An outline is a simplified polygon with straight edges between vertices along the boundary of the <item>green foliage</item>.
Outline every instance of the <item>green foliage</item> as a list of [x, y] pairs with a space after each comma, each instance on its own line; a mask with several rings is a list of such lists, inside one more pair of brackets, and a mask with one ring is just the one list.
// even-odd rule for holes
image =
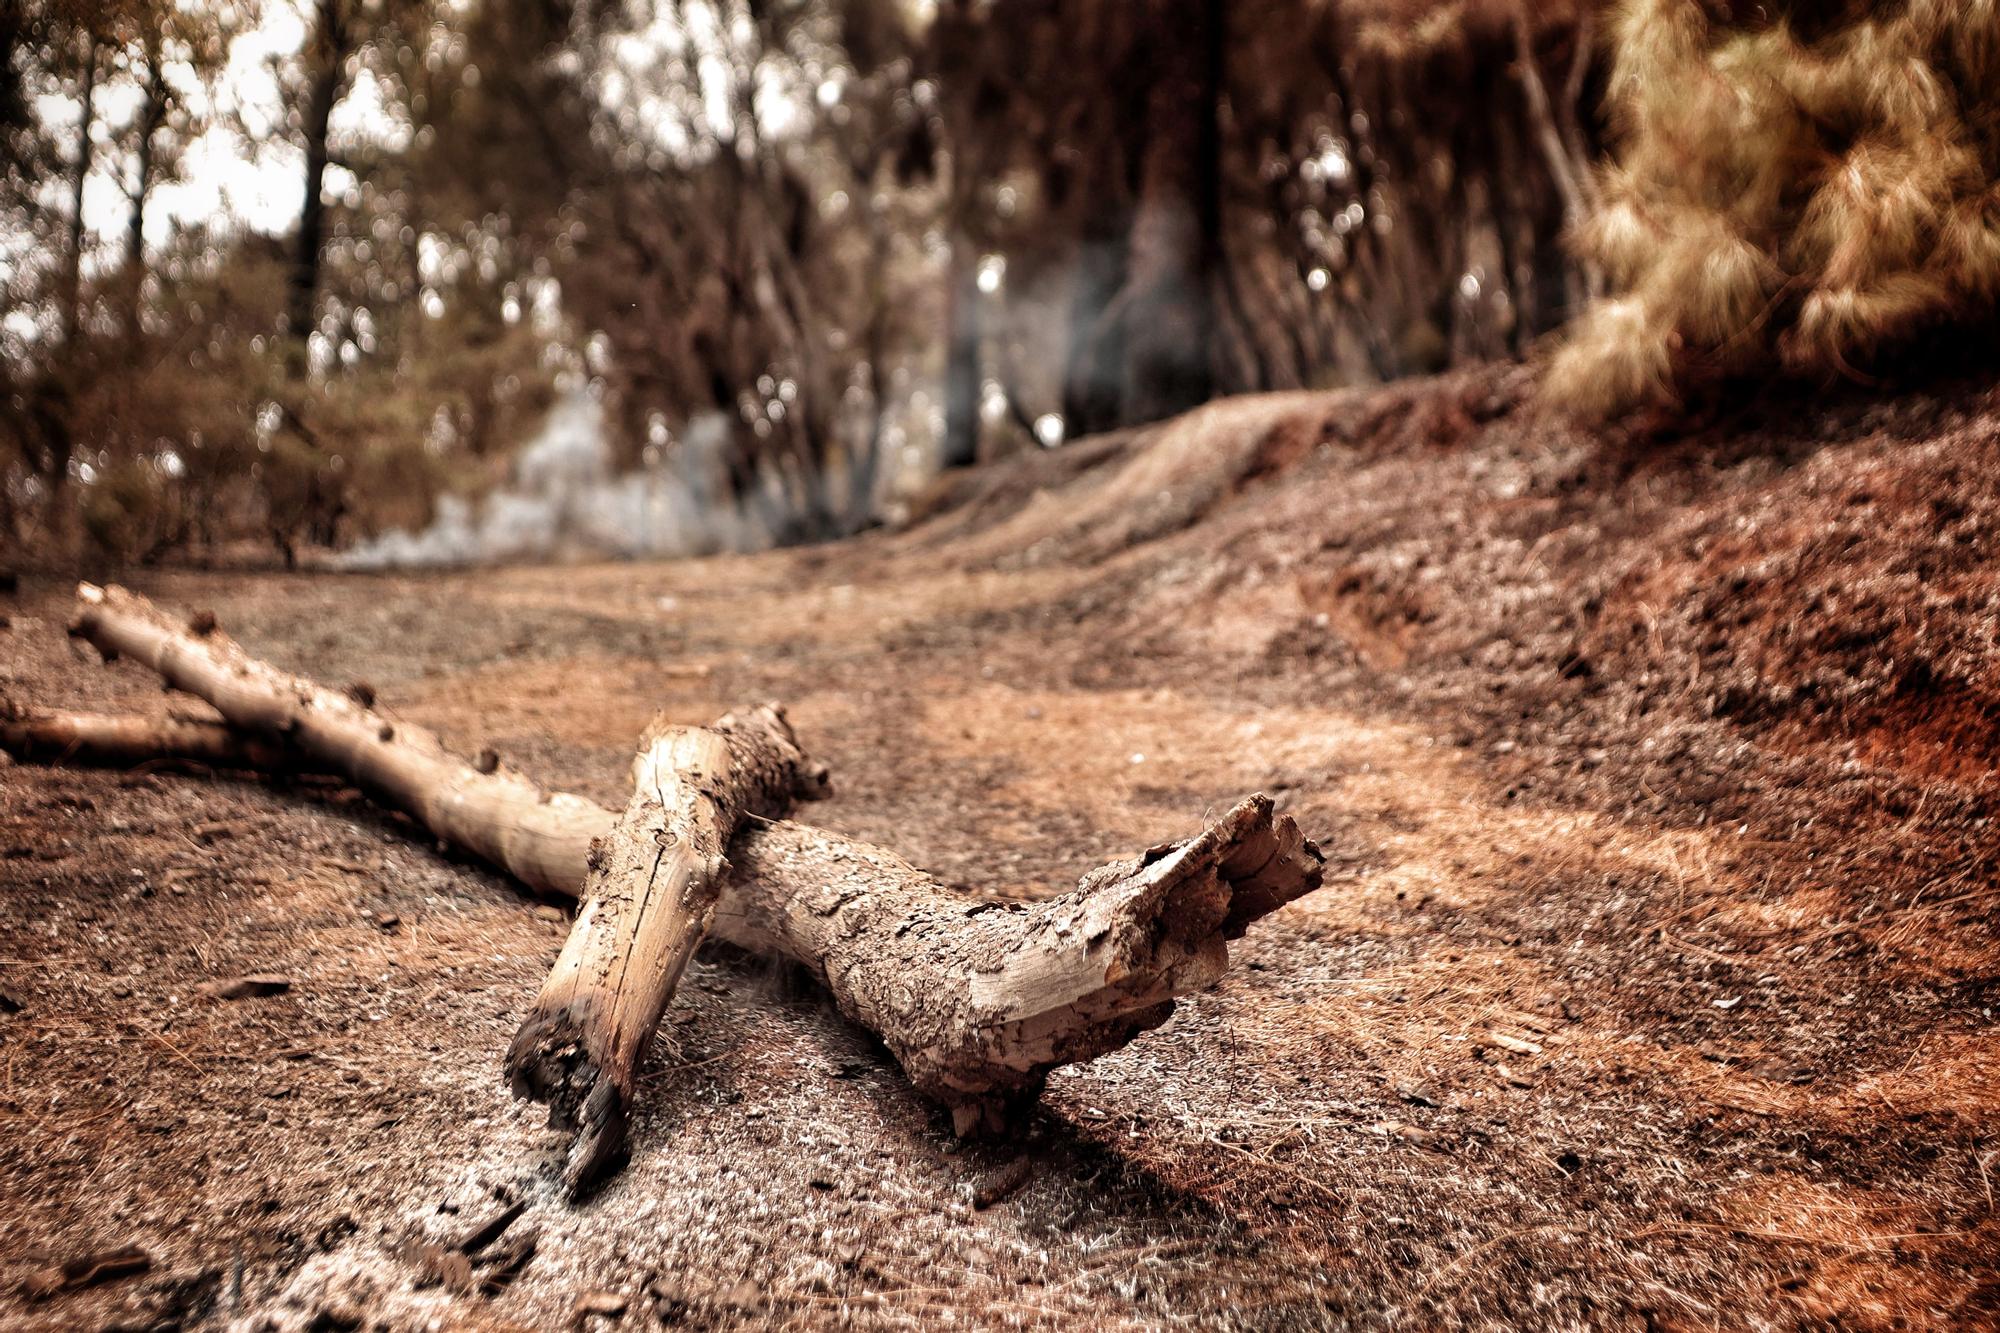
[[1871, 356], [1927, 328], [1991, 311], [2000, 288], [2000, 7], [1994, 0], [1911, 0], [1863, 17], [1828, 18], [1829, 7], [1799, 3], [1762, 22], [1721, 23], [1700, 0], [1626, 0], [1618, 17], [1611, 97], [1622, 124], [1624, 149], [1604, 180], [1604, 205], [1578, 237], [1585, 252], [1602, 265], [1617, 292], [1591, 309], [1550, 370], [1548, 393], [1580, 414], [1601, 417], [1657, 402], [1694, 383], [1781, 367], [1802, 374], [1850, 373]]

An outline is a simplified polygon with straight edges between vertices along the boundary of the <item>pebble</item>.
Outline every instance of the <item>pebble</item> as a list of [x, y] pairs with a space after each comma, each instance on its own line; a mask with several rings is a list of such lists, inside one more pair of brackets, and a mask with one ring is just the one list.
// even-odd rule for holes
[[288, 991], [292, 984], [289, 978], [273, 974], [251, 974], [235, 977], [218, 979], [205, 984], [198, 989], [198, 993], [210, 999], [229, 1000], [276, 995]]

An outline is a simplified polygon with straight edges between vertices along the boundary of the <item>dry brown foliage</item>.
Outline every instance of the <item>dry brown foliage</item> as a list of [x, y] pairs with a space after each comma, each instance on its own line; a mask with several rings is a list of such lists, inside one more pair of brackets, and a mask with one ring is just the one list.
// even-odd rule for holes
[[1990, 311], [2000, 289], [2000, 9], [1992, 0], [1915, 0], [1866, 17], [1829, 17], [1821, 6], [1780, 6], [1777, 18], [1718, 20], [1699, 0], [1625, 0], [1618, 13], [1610, 95], [1622, 128], [1623, 150], [1604, 178], [1604, 204], [1577, 239], [1616, 289], [1590, 311], [1551, 369], [1547, 388], [1555, 400], [1585, 416], [1606, 416], [1669, 397], [1694, 382], [1779, 367], [1804, 374], [1844, 374], [1914, 333]]

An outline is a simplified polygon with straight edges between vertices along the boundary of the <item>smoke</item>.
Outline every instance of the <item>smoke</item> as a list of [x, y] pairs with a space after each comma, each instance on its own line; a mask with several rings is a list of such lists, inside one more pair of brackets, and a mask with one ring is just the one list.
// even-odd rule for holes
[[667, 462], [613, 476], [601, 403], [586, 389], [574, 389], [559, 396], [540, 432], [516, 458], [512, 483], [477, 502], [456, 496], [441, 497], [431, 524], [419, 532], [391, 531], [339, 554], [332, 563], [340, 569], [365, 570], [545, 562], [592, 558], [672, 557], [759, 549], [772, 545], [772, 533], [740, 512], [714, 485], [729, 438], [729, 422], [718, 412], [695, 418]]

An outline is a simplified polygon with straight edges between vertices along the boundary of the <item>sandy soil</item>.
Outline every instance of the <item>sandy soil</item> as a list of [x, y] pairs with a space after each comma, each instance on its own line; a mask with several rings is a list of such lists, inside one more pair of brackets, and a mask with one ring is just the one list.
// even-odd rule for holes
[[[749, 699], [780, 698], [838, 786], [812, 819], [890, 846], [971, 893], [1044, 894], [1258, 789], [1275, 793], [1329, 852], [1328, 884], [1242, 941], [1226, 982], [1123, 1052], [1058, 1076], [1022, 1142], [962, 1147], [880, 1051], [795, 974], [719, 949], [698, 959], [661, 1032], [625, 1172], [580, 1206], [557, 1197], [556, 1138], [502, 1086], [499, 1056], [566, 931], [564, 916], [333, 785], [184, 772], [0, 771], [0, 1323], [7, 1327], [1162, 1327], [1974, 1328], [2000, 1326], [2000, 939], [1996, 939], [1995, 745], [2000, 731], [2000, 410], [1981, 385], [1894, 401], [1770, 402], [1683, 439], [1586, 439], [1525, 413], [1513, 371], [1375, 392], [1231, 404], [1061, 465], [1030, 459], [970, 478], [928, 524], [836, 548], [699, 562], [387, 577], [146, 572], [126, 580], [163, 602], [211, 609], [252, 651], [329, 681], [368, 680], [384, 704], [469, 750], [490, 743], [537, 778], [614, 802], [631, 743], [656, 709], [695, 723]], [[71, 655], [65, 583], [34, 577], [1, 606], [0, 692], [36, 705], [154, 710], [174, 706], [142, 672]], [[21, 1288], [54, 1264], [134, 1244], [150, 1266], [40, 1299]], [[243, 972], [285, 976], [283, 994], [219, 1002], [198, 988]], [[468, 1260], [454, 1243], [518, 1204], [518, 1216]]]

